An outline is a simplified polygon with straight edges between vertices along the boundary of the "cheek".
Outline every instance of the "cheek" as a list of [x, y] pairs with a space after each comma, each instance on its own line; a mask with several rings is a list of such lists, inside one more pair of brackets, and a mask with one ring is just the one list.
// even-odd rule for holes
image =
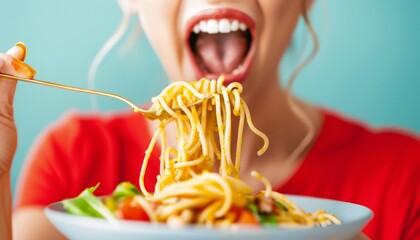
[[182, 74], [180, 70], [180, 60], [182, 43], [177, 31], [177, 24], [179, 6], [180, 0], [173, 0], [169, 1], [165, 0], [144, 0], [139, 4], [138, 11], [139, 17], [143, 30], [154, 50], [157, 54], [168, 75], [174, 80], [178, 80], [182, 78]]
[[259, 50], [258, 57], [264, 62], [265, 66], [271, 70], [276, 70], [281, 59], [290, 42], [301, 12], [301, 8], [302, 0], [261, 0], [260, 4], [262, 16], [261, 17], [261, 28], [259, 34]]

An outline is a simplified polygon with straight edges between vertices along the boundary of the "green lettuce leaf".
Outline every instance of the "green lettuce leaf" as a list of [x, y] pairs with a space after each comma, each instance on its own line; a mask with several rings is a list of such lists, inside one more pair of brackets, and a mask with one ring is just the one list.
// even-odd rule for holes
[[259, 220], [260, 224], [267, 226], [276, 226], [278, 223], [275, 215], [273, 214], [266, 214], [268, 213], [261, 214], [260, 212], [259, 216]]
[[113, 197], [118, 199], [125, 198], [131, 196], [135, 196], [140, 195], [140, 193], [136, 186], [135, 186], [129, 182], [123, 182], [119, 184], [118, 184], [114, 191], [112, 195]]
[[109, 221], [115, 221], [115, 218], [111, 211], [106, 207], [100, 199], [96, 197], [93, 193], [98, 187], [99, 183], [95, 187], [88, 188], [81, 193], [78, 197], [71, 199], [63, 200], [62, 203], [64, 208], [68, 213], [81, 216], [87, 216], [107, 219]]
[[285, 211], [289, 211], [288, 210], [283, 204], [278, 201], [275, 201], [275, 205], [279, 208]]
[[278, 224], [276, 217], [274, 214], [264, 213], [260, 213], [256, 204], [252, 202], [250, 202], [247, 206], [248, 209], [256, 216], [258, 220], [261, 225], [270, 226], [274, 226]]

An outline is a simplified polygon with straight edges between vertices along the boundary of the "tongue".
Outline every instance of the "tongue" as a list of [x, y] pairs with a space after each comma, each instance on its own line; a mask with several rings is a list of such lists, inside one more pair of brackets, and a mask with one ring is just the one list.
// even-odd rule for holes
[[209, 73], [230, 73], [242, 63], [248, 51], [248, 41], [244, 32], [234, 32], [225, 34], [220, 33], [216, 34], [212, 34], [202, 33], [198, 35], [195, 45], [195, 51], [196, 57], [200, 65]]

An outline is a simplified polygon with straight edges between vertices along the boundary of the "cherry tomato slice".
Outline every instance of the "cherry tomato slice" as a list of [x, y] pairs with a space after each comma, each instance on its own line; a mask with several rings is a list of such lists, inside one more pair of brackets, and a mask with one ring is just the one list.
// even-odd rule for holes
[[120, 202], [117, 207], [116, 213], [118, 218], [128, 220], [150, 221], [150, 219], [145, 211], [140, 205], [139, 203], [135, 201], [133, 197], [128, 197]]
[[232, 205], [231, 212], [232, 210], [235, 214], [236, 212], [237, 217], [235, 222], [239, 224], [242, 224], [257, 225], [258, 227], [259, 223], [258, 219], [254, 216], [252, 212], [246, 209], [233, 206]]

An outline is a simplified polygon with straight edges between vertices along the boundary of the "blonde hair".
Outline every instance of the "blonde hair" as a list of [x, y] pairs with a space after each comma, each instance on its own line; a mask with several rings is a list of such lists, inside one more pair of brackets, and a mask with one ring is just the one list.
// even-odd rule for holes
[[[100, 65], [106, 56], [112, 49], [122, 38], [126, 33], [130, 23], [132, 16], [136, 14], [136, 8], [137, 0], [117, 0], [120, 7], [122, 11], [122, 19], [120, 24], [117, 29], [114, 33], [106, 42], [99, 51], [95, 57], [89, 69], [88, 78], [88, 89], [95, 89], [95, 80], [98, 69]], [[141, 31], [139, 23], [137, 24], [132, 36], [128, 42], [132, 46], [138, 37]], [[95, 95], [91, 95], [91, 105], [94, 110], [98, 110], [98, 106]]]
[[305, 150], [311, 143], [315, 137], [316, 133], [316, 130], [307, 114], [296, 102], [293, 98], [292, 92], [291, 90], [298, 76], [302, 71], [315, 57], [318, 51], [319, 47], [319, 42], [318, 37], [312, 24], [309, 17], [309, 7], [307, 3], [312, 0], [302, 0], [302, 17], [305, 24], [308, 30], [313, 42], [313, 48], [311, 52], [296, 68], [292, 73], [288, 80], [286, 84], [286, 100], [290, 108], [297, 118], [304, 124], [307, 129], [307, 132], [305, 136], [296, 148], [292, 152], [288, 157], [287, 161], [290, 163], [294, 162]]

